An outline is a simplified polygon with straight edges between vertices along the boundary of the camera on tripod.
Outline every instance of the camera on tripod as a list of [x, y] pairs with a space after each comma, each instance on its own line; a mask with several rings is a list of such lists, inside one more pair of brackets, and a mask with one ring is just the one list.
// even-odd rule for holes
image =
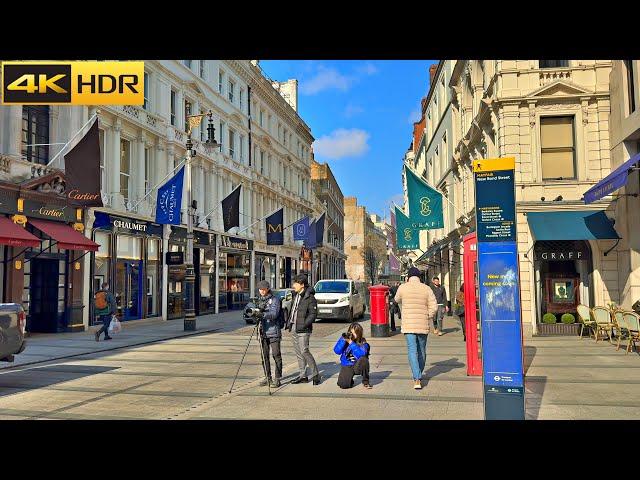
[[245, 317], [253, 318], [254, 319], [258, 319], [262, 318], [265, 311], [267, 307], [266, 301], [260, 297], [252, 297], [250, 300], [255, 307], [247, 306], [244, 312]]

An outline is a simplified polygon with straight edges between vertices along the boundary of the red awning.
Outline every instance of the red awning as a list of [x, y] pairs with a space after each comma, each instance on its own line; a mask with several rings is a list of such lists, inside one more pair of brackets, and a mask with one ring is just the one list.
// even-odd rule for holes
[[61, 249], [76, 250], [83, 250], [96, 251], [99, 249], [99, 245], [73, 229], [66, 224], [37, 219], [33, 219], [29, 218], [28, 222], [50, 237], [58, 242], [57, 247]]
[[37, 247], [40, 243], [39, 239], [6, 217], [0, 215], [0, 244], [12, 246], [25, 247]]

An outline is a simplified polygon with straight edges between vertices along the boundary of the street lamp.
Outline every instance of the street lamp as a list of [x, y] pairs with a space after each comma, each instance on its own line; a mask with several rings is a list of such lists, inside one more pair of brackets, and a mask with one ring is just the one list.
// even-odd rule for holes
[[[191, 138], [191, 128], [190, 119], [200, 117], [200, 122], [204, 114], [196, 115], [189, 115], [190, 111], [187, 111], [186, 120], [187, 125], [186, 158], [187, 202], [188, 207], [187, 212], [187, 242], [185, 284], [185, 304], [184, 331], [196, 331], [195, 304], [195, 274], [193, 254], [193, 243], [194, 238], [193, 229], [193, 216], [197, 208], [197, 203], [192, 198], [191, 159], [196, 156], [196, 152], [193, 148], [193, 144]], [[213, 114], [210, 109], [207, 115], [209, 117], [207, 130], [208, 136], [205, 146], [216, 147], [222, 146], [215, 141], [215, 131], [212, 120]]]

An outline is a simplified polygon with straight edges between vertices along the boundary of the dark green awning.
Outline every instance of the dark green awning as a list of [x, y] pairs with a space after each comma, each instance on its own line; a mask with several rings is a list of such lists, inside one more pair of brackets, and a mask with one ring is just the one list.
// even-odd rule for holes
[[527, 219], [533, 236], [536, 241], [541, 240], [592, 240], [615, 239], [620, 238], [614, 228], [612, 223], [603, 211], [564, 211], [542, 212], [527, 212]]

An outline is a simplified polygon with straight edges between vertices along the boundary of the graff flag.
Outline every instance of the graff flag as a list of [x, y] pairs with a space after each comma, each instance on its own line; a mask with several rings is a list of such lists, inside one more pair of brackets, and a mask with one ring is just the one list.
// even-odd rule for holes
[[405, 168], [409, 209], [409, 217], [411, 220], [413, 228], [421, 230], [444, 228], [442, 205], [442, 194], [431, 187], [421, 179], [409, 168]]
[[323, 245], [324, 229], [325, 217], [325, 213], [324, 213], [317, 219], [316, 224], [316, 247], [320, 247]]
[[419, 230], [413, 229], [410, 220], [396, 205], [395, 212], [397, 225], [396, 234], [396, 241], [398, 249], [407, 249], [411, 250], [419, 248]]
[[64, 157], [67, 196], [72, 204], [87, 207], [102, 207], [100, 163], [100, 147], [98, 121], [96, 120], [85, 136]]
[[240, 226], [239, 218], [240, 214], [240, 209], [239, 205], [241, 188], [242, 184], [239, 184], [227, 197], [222, 200], [222, 209], [224, 229], [225, 232], [230, 230], [231, 228]]
[[266, 218], [267, 244], [270, 245], [283, 245], [283, 212], [284, 206], [281, 209]]
[[181, 221], [180, 211], [182, 202], [183, 184], [185, 167], [183, 166], [176, 175], [166, 182], [163, 186], [158, 189], [157, 197], [156, 216], [156, 222], [162, 224], [168, 224], [179, 225]]
[[294, 241], [299, 240], [305, 240], [307, 236], [309, 229], [309, 218], [310, 217], [306, 216], [301, 219], [293, 224], [293, 237]]

